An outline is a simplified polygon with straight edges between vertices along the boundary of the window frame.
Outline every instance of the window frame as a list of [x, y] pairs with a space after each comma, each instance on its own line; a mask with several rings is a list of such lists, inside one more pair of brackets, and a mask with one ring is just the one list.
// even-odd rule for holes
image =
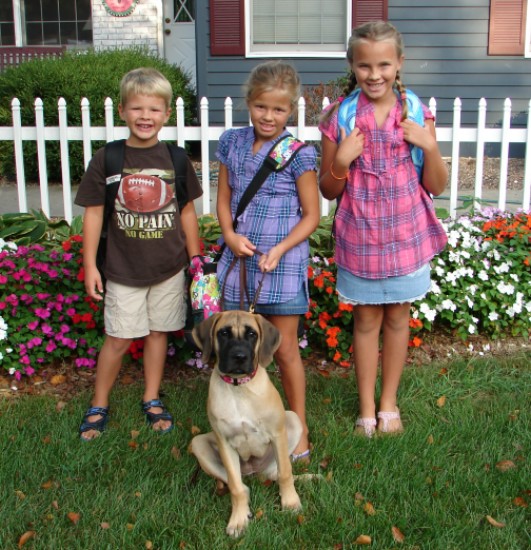
[[307, 49], [296, 51], [288, 48], [284, 49], [280, 46], [271, 45], [270, 49], [265, 48], [261, 50], [261, 45], [255, 46], [251, 43], [252, 37], [252, 4], [253, 0], [244, 0], [244, 9], [245, 19], [244, 23], [245, 41], [245, 58], [252, 58], [339, 58], [344, 59], [346, 54], [347, 44], [351, 33], [352, 9], [352, 0], [344, 0], [347, 5], [345, 24], [345, 41], [342, 49], [327, 50], [319, 49], [319, 44], [312, 45], [310, 44], [303, 46]]

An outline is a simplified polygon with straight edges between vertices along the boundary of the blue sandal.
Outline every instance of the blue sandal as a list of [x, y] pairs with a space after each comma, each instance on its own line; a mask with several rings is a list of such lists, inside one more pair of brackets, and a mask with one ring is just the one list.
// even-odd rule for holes
[[[151, 426], [161, 420], [169, 421], [173, 423], [167, 428], [163, 430], [152, 430], [159, 434], [167, 433], [172, 430], [174, 426], [173, 421], [172, 415], [168, 412], [166, 408], [160, 399], [155, 399], [145, 402], [141, 402], [141, 407], [142, 411], [146, 416], [146, 422]], [[152, 408], [161, 408], [163, 412], [159, 413], [153, 413], [148, 410]]]
[[[83, 433], [88, 431], [93, 430], [103, 433], [105, 430], [108, 418], [109, 407], [89, 407], [84, 415], [83, 420], [79, 428], [79, 435], [81, 440], [86, 441], [90, 441], [95, 438], [89, 439], [83, 437]], [[101, 416], [100, 420], [93, 421], [89, 421], [88, 417], [97, 415]]]

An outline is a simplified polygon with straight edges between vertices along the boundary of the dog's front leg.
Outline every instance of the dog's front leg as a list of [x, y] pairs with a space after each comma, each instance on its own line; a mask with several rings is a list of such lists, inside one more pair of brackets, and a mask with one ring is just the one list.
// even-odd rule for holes
[[231, 497], [232, 510], [230, 519], [226, 529], [227, 534], [234, 537], [238, 537], [246, 528], [252, 515], [249, 506], [249, 489], [242, 481], [240, 462], [240, 458], [236, 450], [223, 438], [216, 434], [219, 453], [227, 474], [227, 481]]
[[295, 488], [291, 462], [289, 457], [290, 451], [289, 451], [287, 430], [284, 424], [272, 440], [275, 452], [278, 470], [278, 482], [282, 508], [285, 509], [297, 510], [301, 509], [301, 502]]

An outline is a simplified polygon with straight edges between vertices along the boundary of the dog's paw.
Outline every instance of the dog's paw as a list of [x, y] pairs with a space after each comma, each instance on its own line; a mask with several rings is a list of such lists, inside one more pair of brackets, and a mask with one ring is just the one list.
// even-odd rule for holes
[[226, 533], [230, 536], [235, 538], [240, 536], [244, 532], [253, 516], [253, 515], [249, 508], [247, 508], [247, 512], [241, 513], [237, 513], [233, 512], [230, 519], [226, 529]]
[[295, 490], [291, 491], [288, 491], [281, 495], [281, 503], [282, 509], [287, 510], [292, 510], [297, 511], [301, 509], [302, 505], [299, 497], [296, 491]]

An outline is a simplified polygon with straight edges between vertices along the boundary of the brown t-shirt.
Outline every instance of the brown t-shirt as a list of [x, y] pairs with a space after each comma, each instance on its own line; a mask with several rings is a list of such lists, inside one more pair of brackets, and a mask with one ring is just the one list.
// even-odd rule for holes
[[[115, 207], [108, 230], [106, 262], [104, 270], [106, 278], [121, 284], [138, 287], [157, 284], [171, 277], [184, 268], [188, 260], [185, 245], [185, 235], [175, 197], [175, 176], [172, 161], [167, 146], [160, 142], [155, 146], [147, 148], [134, 148], [126, 145], [122, 177], [115, 202]], [[104, 147], [94, 155], [83, 177], [75, 199], [76, 204], [84, 207], [105, 205], [106, 178], [104, 164]], [[192, 165], [189, 160], [186, 177], [182, 179], [186, 186], [189, 202], [202, 195], [202, 190]]]

